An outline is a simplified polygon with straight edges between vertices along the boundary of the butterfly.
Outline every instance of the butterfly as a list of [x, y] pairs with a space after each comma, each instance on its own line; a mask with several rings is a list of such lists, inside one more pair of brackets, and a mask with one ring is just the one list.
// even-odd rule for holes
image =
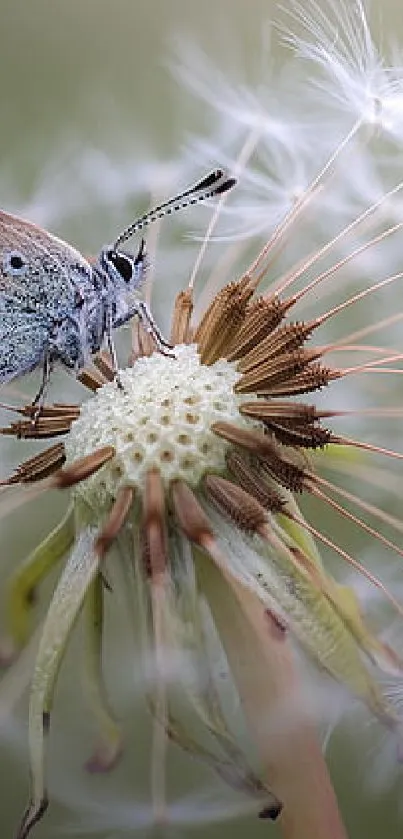
[[72, 246], [36, 225], [17, 216], [0, 211], [0, 385], [42, 366], [42, 382], [33, 402], [40, 412], [55, 361], [78, 372], [105, 343], [111, 355], [114, 372], [117, 373], [117, 363], [112, 331], [137, 316], [154, 341], [158, 350], [171, 355], [172, 348], [162, 335], [147, 304], [132, 294], [139, 290], [146, 271], [146, 250], [143, 238], [136, 253], [127, 252], [121, 248], [128, 239], [158, 218], [211, 197], [222, 194], [233, 187], [236, 181], [222, 169], [216, 169], [192, 186], [143, 215], [123, 231], [112, 244], [102, 249], [97, 259], [92, 264]]

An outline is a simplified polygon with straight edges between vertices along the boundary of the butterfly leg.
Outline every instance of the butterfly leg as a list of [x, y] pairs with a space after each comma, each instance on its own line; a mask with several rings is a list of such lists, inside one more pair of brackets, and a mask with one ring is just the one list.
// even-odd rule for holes
[[106, 338], [108, 350], [111, 357], [112, 368], [113, 370], [115, 382], [120, 390], [123, 390], [123, 386], [120, 377], [119, 373], [118, 362], [115, 345], [112, 332], [113, 326], [111, 313], [108, 310], [106, 317]]
[[146, 330], [153, 338], [160, 353], [164, 355], [174, 357], [173, 348], [171, 344], [164, 338], [147, 304], [143, 301], [138, 301], [137, 306], [137, 314], [142, 324]]
[[40, 387], [32, 403], [33, 412], [31, 421], [33, 425], [36, 425], [38, 421], [44, 406], [47, 391], [53, 366], [49, 343], [45, 347], [42, 368], [42, 378]]
[[160, 353], [167, 356], [174, 357], [173, 346], [165, 339], [156, 322], [147, 304], [143, 301], [136, 301], [131, 304], [130, 309], [126, 312], [124, 316], [116, 320], [113, 324], [114, 328], [120, 326], [137, 316], [145, 330], [151, 335]]

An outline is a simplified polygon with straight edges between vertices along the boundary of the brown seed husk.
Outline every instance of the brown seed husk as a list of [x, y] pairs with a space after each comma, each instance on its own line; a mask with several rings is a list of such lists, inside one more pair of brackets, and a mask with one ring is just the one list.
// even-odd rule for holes
[[245, 277], [238, 281], [228, 284], [217, 294], [207, 310], [195, 332], [195, 341], [198, 345], [202, 363], [211, 364], [220, 358], [225, 357], [233, 340], [234, 335], [243, 323], [248, 301], [253, 293], [249, 278]]
[[66, 435], [70, 430], [72, 422], [77, 418], [77, 415], [72, 415], [64, 417], [39, 417], [37, 421], [27, 420], [20, 420], [0, 429], [0, 434], [7, 436], [14, 436], [18, 439], [46, 439]]
[[94, 369], [88, 370], [90, 369], [85, 368], [81, 371], [80, 371], [77, 377], [80, 382], [86, 387], [93, 392], [95, 392], [105, 384], [107, 380], [105, 378], [100, 372]]
[[165, 573], [168, 562], [168, 552], [165, 511], [165, 498], [164, 489], [159, 471], [155, 468], [147, 473], [143, 498], [142, 522], [143, 552], [143, 558], [144, 566], [154, 581], [161, 575]]
[[246, 373], [270, 358], [294, 351], [300, 348], [311, 333], [314, 327], [312, 323], [297, 322], [295, 323], [287, 323], [273, 331], [263, 340], [241, 358], [238, 365], [238, 369], [242, 372]]
[[19, 483], [28, 483], [40, 480], [51, 474], [62, 466], [66, 457], [63, 443], [58, 443], [19, 465], [14, 474], [7, 481], [8, 484]]
[[107, 381], [113, 381], [115, 377], [115, 371], [114, 371], [111, 357], [109, 353], [105, 351], [100, 351], [102, 352], [97, 353], [93, 360], [93, 362], [97, 369], [105, 379]]
[[206, 540], [214, 538], [212, 528], [206, 514], [204, 512], [189, 486], [181, 480], [175, 480], [171, 486], [171, 494], [175, 516], [180, 527], [190, 541], [200, 545], [204, 545]]
[[51, 480], [51, 484], [54, 488], [63, 489], [70, 487], [88, 478], [100, 469], [115, 456], [115, 450], [113, 446], [105, 446], [88, 455], [77, 460], [68, 466], [61, 469], [55, 474]]
[[296, 465], [283, 455], [280, 447], [266, 435], [257, 430], [242, 429], [229, 423], [217, 422], [211, 425], [213, 431], [234, 445], [249, 452], [257, 458], [262, 469], [282, 485], [294, 492], [301, 492], [305, 487], [305, 472], [301, 467]]
[[279, 493], [269, 487], [264, 479], [263, 475], [259, 473], [258, 466], [253, 465], [247, 455], [232, 448], [227, 454], [226, 460], [228, 469], [237, 482], [248, 494], [253, 496], [267, 511], [275, 514], [282, 513], [286, 502]]
[[260, 505], [258, 501], [238, 486], [230, 481], [221, 477], [212, 475], [207, 475], [203, 480], [203, 488], [207, 497], [221, 513], [227, 517], [242, 530], [254, 532], [267, 521], [267, 514], [265, 509]]
[[191, 342], [192, 336], [190, 324], [193, 308], [193, 297], [190, 289], [183, 290], [176, 296], [173, 313], [170, 337], [170, 341], [173, 345], [178, 344], [187, 344]]
[[246, 309], [244, 321], [236, 334], [234, 335], [228, 355], [228, 361], [234, 361], [240, 359], [255, 347], [259, 346], [261, 342], [277, 327], [283, 318], [288, 307], [286, 303], [281, 302], [276, 296], [270, 300], [260, 297], [249, 303]]
[[132, 505], [135, 493], [133, 487], [126, 487], [121, 487], [118, 491], [117, 496], [106, 522], [97, 537], [94, 545], [94, 549], [100, 557], [103, 557], [109, 549], [121, 530], [126, 520]]
[[318, 363], [309, 365], [307, 369], [275, 384], [271, 381], [270, 388], [259, 390], [255, 390], [256, 393], [264, 397], [288, 397], [307, 393], [318, 390], [328, 385], [330, 381], [342, 377], [342, 372], [337, 370], [325, 367]]
[[235, 386], [235, 393], [244, 393], [253, 392], [259, 394], [264, 392], [270, 393], [272, 388], [279, 384], [286, 382], [297, 374], [299, 374], [315, 360], [321, 356], [321, 350], [314, 350], [300, 349], [267, 359], [263, 359], [261, 363], [242, 376]]
[[261, 399], [256, 401], [242, 403], [239, 408], [240, 413], [249, 417], [263, 421], [267, 420], [272, 421], [278, 419], [282, 420], [289, 419], [313, 422], [318, 418], [318, 413], [315, 406], [287, 401], [282, 402], [278, 400], [265, 400]]

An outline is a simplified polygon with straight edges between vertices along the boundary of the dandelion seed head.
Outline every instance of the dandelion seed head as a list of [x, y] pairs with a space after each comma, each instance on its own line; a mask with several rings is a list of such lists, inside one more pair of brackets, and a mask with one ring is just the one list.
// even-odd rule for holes
[[147, 471], [157, 467], [166, 486], [174, 479], [183, 480], [195, 487], [207, 471], [212, 470], [219, 472], [225, 470], [225, 455], [229, 444], [212, 432], [211, 425], [218, 421], [234, 422], [243, 427], [254, 426], [250, 421], [241, 417], [238, 410], [243, 398], [234, 393], [234, 386], [240, 377], [233, 363], [221, 360], [209, 366], [201, 364], [195, 345], [175, 346], [175, 359], [156, 354], [138, 359], [133, 367], [121, 372], [122, 390], [117, 390], [114, 383], [107, 384], [85, 405], [66, 442], [67, 457], [71, 460], [90, 454], [99, 446], [114, 445], [117, 455], [102, 471], [77, 487], [76, 491], [93, 507], [103, 506], [114, 501], [119, 486], [127, 484], [142, 491]]

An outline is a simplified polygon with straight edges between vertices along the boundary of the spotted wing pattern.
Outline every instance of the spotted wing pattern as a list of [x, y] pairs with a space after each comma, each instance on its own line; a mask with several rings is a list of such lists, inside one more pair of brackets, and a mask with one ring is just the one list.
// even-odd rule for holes
[[16, 216], [0, 211], [0, 382], [6, 381], [36, 367], [43, 357], [45, 348], [57, 325], [63, 323], [66, 330], [81, 298], [89, 293], [91, 287], [92, 269], [86, 260], [71, 246], [37, 226]]

